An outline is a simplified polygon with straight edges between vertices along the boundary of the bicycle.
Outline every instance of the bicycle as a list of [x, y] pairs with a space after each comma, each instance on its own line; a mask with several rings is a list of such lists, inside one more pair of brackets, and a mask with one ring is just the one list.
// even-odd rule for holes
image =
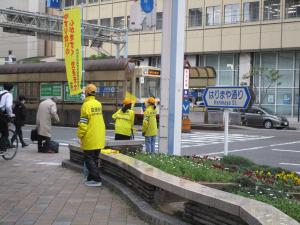
[[3, 159], [8, 160], [12, 160], [16, 155], [17, 154], [19, 141], [18, 140], [17, 135], [14, 130], [10, 129], [9, 130], [9, 135], [8, 139], [5, 140], [4, 138], [0, 137], [0, 155], [1, 155]]

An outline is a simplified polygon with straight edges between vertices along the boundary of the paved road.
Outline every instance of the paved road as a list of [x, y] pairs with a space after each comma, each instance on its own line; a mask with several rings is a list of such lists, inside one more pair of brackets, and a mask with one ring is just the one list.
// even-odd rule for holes
[[20, 150], [15, 158], [10, 161], [5, 161], [0, 157], [0, 224], [3, 225], [147, 225], [137, 217], [131, 208], [117, 195], [105, 187], [87, 187], [82, 183], [83, 178], [81, 174], [72, 171], [61, 167], [62, 160], [68, 158], [68, 152], [66, 147], [61, 149], [60, 153], [56, 154], [43, 154], [37, 153], [36, 145], [32, 145]]
[[[260, 164], [264, 164], [283, 167], [300, 173], [300, 130], [275, 130], [255, 129], [231, 129], [229, 132], [229, 153], [246, 157]], [[219, 131], [193, 131], [192, 133], [186, 134], [182, 134], [182, 153], [185, 155], [210, 155], [221, 156], [223, 153], [223, 132]], [[66, 145], [77, 140], [76, 135], [76, 128], [54, 127], [53, 139], [59, 141], [61, 145]], [[27, 126], [24, 128], [25, 134], [28, 138], [32, 126]], [[113, 139], [114, 135], [113, 131], [107, 131], [107, 139]], [[135, 139], [140, 140], [144, 140], [140, 133], [136, 133]]]

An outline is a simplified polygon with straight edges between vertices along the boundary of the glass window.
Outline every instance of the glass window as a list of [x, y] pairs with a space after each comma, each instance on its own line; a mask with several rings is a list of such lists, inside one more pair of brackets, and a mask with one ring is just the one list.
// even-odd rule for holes
[[81, 3], [86, 4], [86, 0], [77, 0], [77, 5], [81, 4], [83, 4]]
[[74, 5], [74, 0], [65, 0], [65, 7], [69, 7]]
[[200, 8], [196, 8], [192, 9], [189, 9], [188, 26], [189, 27], [193, 27], [202, 26], [202, 9]]
[[[261, 95], [260, 96], [262, 105], [263, 104], [275, 104], [275, 89], [273, 88], [269, 88], [267, 89], [260, 89], [261, 93], [260, 93]], [[258, 101], [259, 99], [259, 94], [256, 97]]]
[[233, 83], [233, 72], [231, 71], [219, 71], [219, 85], [232, 85]]
[[231, 54], [227, 54], [229, 55], [221, 55], [220, 58], [220, 66], [219, 70], [226, 70], [233, 71], [234, 69], [233, 55]]
[[163, 13], [161, 12], [157, 12], [156, 17], [156, 30], [161, 30], [162, 29], [163, 17]]
[[243, 16], [244, 14], [243, 21], [245, 22], [249, 22], [258, 21], [259, 19], [259, 3], [258, 1], [256, 2], [247, 2], [243, 4]]
[[281, 88], [277, 90], [277, 101], [276, 99], [277, 104], [290, 105], [292, 104], [292, 95], [293, 90], [289, 88], [288, 89], [282, 88]]
[[224, 18], [225, 24], [232, 24], [239, 23], [240, 21], [240, 4], [228, 4], [230, 5], [225, 5], [225, 9]]
[[295, 87], [299, 87], [300, 84], [299, 83], [300, 70], [298, 69], [296, 69], [295, 72], [295, 78], [294, 85]]
[[279, 60], [278, 69], [289, 69], [293, 70], [294, 69], [293, 67], [294, 53], [279, 53]]
[[92, 19], [94, 20], [87, 20], [87, 23], [94, 24], [98, 24], [98, 20], [96, 19]]
[[206, 25], [209, 26], [219, 25], [220, 23], [220, 18], [221, 10], [220, 6], [214, 6], [210, 7], [207, 7], [206, 10]]
[[265, 0], [264, 3], [264, 20], [273, 20], [280, 19], [280, 0]]
[[161, 57], [159, 56], [155, 57], [149, 57], [148, 65], [154, 67], [161, 67]]
[[144, 78], [144, 82], [145, 83], [141, 84], [141, 97], [144, 98], [148, 98], [149, 96], [153, 96], [155, 97], [160, 96], [160, 80], [159, 78], [151, 77], [146, 77]]
[[300, 0], [286, 0], [285, 7], [285, 18], [291, 18], [300, 17]]
[[276, 68], [276, 53], [263, 53], [261, 54], [262, 60], [262, 67], [269, 69]]
[[116, 28], [124, 28], [124, 24], [125, 26], [124, 21], [124, 17], [122, 16], [120, 17], [114, 17], [113, 26]]
[[104, 18], [100, 19], [100, 25], [102, 26], [111, 27], [111, 18]]
[[293, 77], [293, 70], [279, 70], [279, 73], [281, 77], [278, 80], [278, 87], [292, 87], [294, 86]]
[[89, 0], [89, 3], [97, 3], [99, 1], [97, 0]]
[[215, 70], [218, 70], [218, 58], [219, 58], [217, 54], [212, 54], [214, 55], [206, 55], [206, 66], [211, 66], [215, 68]]

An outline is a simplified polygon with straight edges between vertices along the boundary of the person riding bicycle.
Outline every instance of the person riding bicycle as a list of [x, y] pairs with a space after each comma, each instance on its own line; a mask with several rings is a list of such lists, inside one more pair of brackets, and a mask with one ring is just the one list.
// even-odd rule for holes
[[10, 120], [15, 117], [15, 116], [12, 109], [13, 101], [13, 97], [11, 93], [11, 91], [13, 88], [13, 84], [11, 83], [4, 83], [3, 86], [4, 90], [2, 91], [0, 91], [0, 127], [1, 139], [1, 143], [6, 143], [9, 145], [10, 143], [8, 137], [9, 136], [8, 131], [8, 124]]

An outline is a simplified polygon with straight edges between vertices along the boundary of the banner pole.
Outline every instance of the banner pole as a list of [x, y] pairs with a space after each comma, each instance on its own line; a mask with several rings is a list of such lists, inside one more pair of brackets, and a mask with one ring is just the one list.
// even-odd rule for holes
[[82, 43], [82, 88], [84, 88], [85, 84], [85, 69], [84, 64], [85, 66], [84, 61], [84, 50], [85, 52], [84, 47], [84, 27], [83, 12], [83, 1], [81, 4], [81, 29], [82, 41], [81, 45]]

